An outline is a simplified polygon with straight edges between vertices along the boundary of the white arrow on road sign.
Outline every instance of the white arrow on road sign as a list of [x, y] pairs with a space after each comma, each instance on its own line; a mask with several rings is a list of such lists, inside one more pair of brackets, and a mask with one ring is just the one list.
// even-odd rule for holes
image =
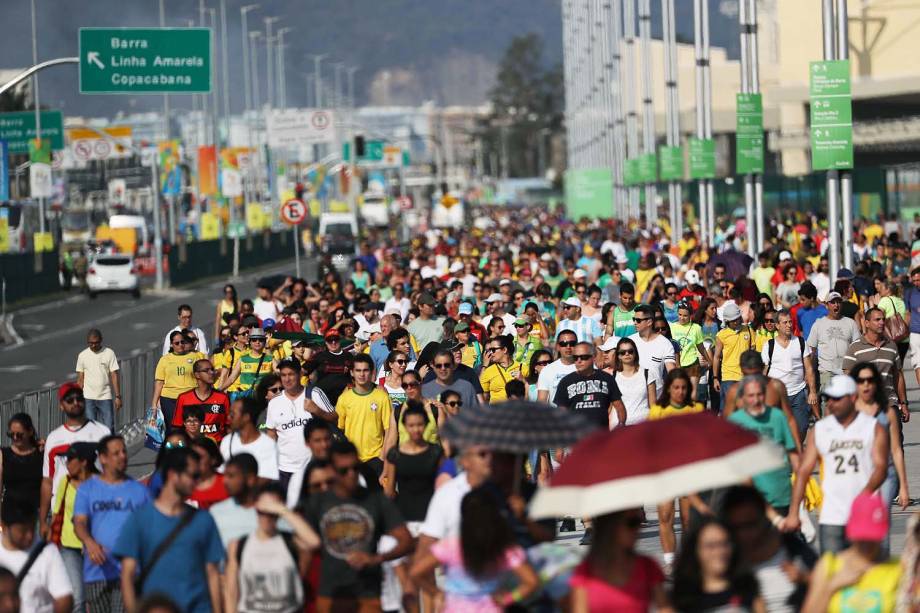
[[90, 51], [87, 55], [87, 62], [96, 64], [99, 69], [105, 69], [105, 65], [99, 58], [99, 53], [95, 51]]

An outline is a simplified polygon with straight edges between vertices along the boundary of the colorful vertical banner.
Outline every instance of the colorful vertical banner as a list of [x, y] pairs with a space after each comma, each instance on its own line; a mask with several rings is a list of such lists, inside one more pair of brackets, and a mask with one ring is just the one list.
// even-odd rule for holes
[[51, 164], [52, 159], [51, 146], [51, 141], [48, 139], [29, 139], [28, 145], [29, 151], [29, 159], [31, 163]]
[[158, 147], [160, 180], [161, 194], [174, 196], [178, 195], [181, 191], [180, 145], [180, 141], [176, 139], [158, 142]]
[[10, 251], [9, 224], [9, 208], [2, 208], [0, 211], [0, 253], [6, 253]]
[[9, 189], [10, 185], [9, 180], [8, 155], [8, 142], [0, 140], [0, 202], [7, 202], [10, 198]]
[[200, 219], [200, 240], [215, 240], [219, 238], [220, 234], [220, 219], [215, 213], [202, 213]]
[[198, 150], [198, 191], [200, 197], [216, 197], [218, 194], [218, 168], [217, 151], [215, 146], [201, 146]]

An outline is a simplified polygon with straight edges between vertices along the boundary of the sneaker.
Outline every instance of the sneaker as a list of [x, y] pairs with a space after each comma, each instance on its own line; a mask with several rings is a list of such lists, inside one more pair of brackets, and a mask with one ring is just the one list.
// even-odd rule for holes
[[573, 518], [564, 518], [561, 523], [559, 530], [559, 532], [573, 532], [576, 530], [575, 519]]
[[589, 528], [585, 530], [584, 534], [579, 543], [579, 545], [584, 546], [589, 546], [592, 541], [592, 530], [593, 529]]

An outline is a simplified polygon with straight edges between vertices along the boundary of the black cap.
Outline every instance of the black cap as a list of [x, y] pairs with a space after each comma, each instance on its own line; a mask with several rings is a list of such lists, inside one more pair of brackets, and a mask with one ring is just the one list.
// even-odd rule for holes
[[66, 453], [66, 457], [68, 460], [77, 458], [91, 462], [95, 462], [97, 447], [97, 443], [91, 442], [76, 442], [71, 444]]

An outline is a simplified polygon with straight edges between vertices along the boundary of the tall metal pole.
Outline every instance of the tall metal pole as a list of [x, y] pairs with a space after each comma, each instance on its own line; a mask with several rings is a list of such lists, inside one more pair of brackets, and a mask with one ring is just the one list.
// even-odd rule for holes
[[[40, 102], [38, 76], [37, 71], [32, 78], [34, 112], [36, 128], [36, 139], [39, 144], [41, 143], [41, 125]], [[30, 4], [31, 8], [32, 62], [33, 66], [38, 65], [38, 59], [37, 48], [38, 44], [37, 37], [37, 28], [35, 0], [31, 0]], [[39, 232], [44, 234], [46, 230], [45, 223], [45, 201], [44, 197], [39, 197]]]
[[[748, 18], [751, 32], [750, 37], [750, 53], [751, 57], [750, 72], [751, 93], [760, 93], [758, 27], [756, 0], [749, 0]], [[754, 176], [754, 197], [756, 224], [756, 249], [758, 253], [764, 249], [765, 241], [765, 221], [763, 199], [763, 175], [757, 172]]]
[[[840, 267], [840, 247], [839, 240], [840, 236], [838, 198], [838, 170], [828, 170], [826, 176], [829, 246], [828, 255], [831, 278], [834, 279]], [[822, 0], [823, 52], [825, 60], [836, 60], [837, 42], [835, 34], [834, 0]]]
[[249, 31], [248, 35], [250, 43], [250, 64], [251, 70], [252, 100], [253, 108], [259, 110], [261, 106], [261, 97], [259, 92], [261, 91], [261, 77], [259, 71], [259, 40], [262, 36], [262, 31]]
[[[217, 86], [212, 88], [210, 108], [213, 109], [211, 126], [212, 132], [212, 142], [216, 147], [220, 148], [220, 124], [219, 119], [221, 114], [220, 107], [220, 103]], [[215, 34], [218, 32], [218, 20], [217, 9], [212, 8], [208, 8], [207, 12], [209, 20], [209, 26]], [[212, 61], [211, 68], [212, 84], [218, 83], [217, 63]], [[211, 49], [212, 57], [217, 57], [217, 36], [212, 36], [211, 41]]]
[[[639, 0], [639, 24], [641, 48], [643, 115], [643, 148], [646, 155], [655, 156], [656, 142], [654, 109], [653, 105], [651, 53], [650, 49], [651, 25], [650, 0]], [[647, 227], [652, 228], [658, 220], [657, 209], [657, 189], [655, 183], [645, 185], [645, 211]]]
[[348, 104], [350, 108], [354, 109], [356, 105], [355, 102], [355, 96], [354, 79], [355, 73], [359, 70], [358, 66], [347, 67], [348, 79]]
[[278, 42], [278, 56], [276, 72], [278, 85], [277, 90], [280, 108], [287, 109], [286, 80], [286, 67], [285, 54], [284, 50], [285, 46], [284, 37], [286, 33], [293, 31], [291, 27], [283, 27], [277, 32]]
[[340, 111], [342, 107], [342, 101], [343, 97], [342, 90], [341, 72], [344, 68], [345, 64], [341, 62], [334, 63], [334, 106], [337, 111]]
[[280, 18], [272, 16], [272, 17], [264, 17], [267, 54], [266, 62], [267, 66], [266, 74], [267, 76], [267, 101], [269, 108], [274, 108], [275, 101], [274, 88], [274, 56], [272, 46], [274, 39], [272, 32], [272, 26]]
[[[166, 140], [170, 140], [170, 103], [168, 94], [164, 94], [163, 99], [163, 126], [164, 136]], [[159, 0], [159, 23], [160, 27], [165, 27], [165, 0]], [[32, 3], [34, 9], [34, 0]]]
[[[842, 212], [842, 234], [841, 249], [843, 253], [843, 266], [852, 270], [853, 264], [853, 254], [852, 243], [853, 239], [852, 198], [852, 174], [848, 171], [840, 171], [841, 206]], [[838, 60], [847, 60], [849, 55], [848, 44], [848, 8], [845, 0], [836, 0], [836, 22], [837, 30], [836, 34], [837, 52], [836, 56]], [[832, 267], [831, 274], [832, 281], [836, 278], [837, 270]]]
[[[201, 144], [205, 145], [211, 141], [212, 135], [212, 131], [210, 125], [210, 111], [209, 98], [211, 94], [203, 93], [200, 96], [203, 126], [202, 130], [204, 139]], [[204, 0], [199, 0], [199, 26], [203, 28], [209, 27], [206, 17], [207, 11]], [[212, 84], [214, 83], [213, 74], [213, 67], [212, 70]], [[211, 45], [213, 51], [213, 35]]]
[[[712, 91], [710, 57], [709, 8], [709, 0], [700, 0], [701, 6], [703, 69], [703, 84], [704, 130], [705, 138], [712, 139]], [[705, 181], [706, 191], [708, 232], [711, 246], [715, 241], [715, 221], [714, 186], [712, 178]]]
[[617, 205], [618, 217], [623, 220], [629, 219], [628, 205], [628, 193], [624, 186], [624, 169], [626, 154], [626, 122], [623, 108], [623, 76], [622, 45], [623, 40], [622, 27], [622, 0], [610, 0], [609, 8], [611, 33], [612, 61], [611, 85], [615, 126], [614, 133], [614, 162], [615, 196]]
[[159, 176], [157, 160], [157, 155], [155, 154], [150, 156], [151, 162], [151, 190], [152, 210], [154, 226], [154, 243], [153, 247], [155, 264], [155, 288], [160, 291], [164, 286], [164, 278], [162, 262], [163, 246], [162, 239], [161, 208], [159, 200], [160, 193]]
[[572, 68], [572, 58], [569, 46], [571, 38], [569, 32], [571, 25], [571, 8], [572, 0], [563, 0], [561, 4], [563, 46], [562, 44], [563, 58], [564, 98], [564, 121], [566, 129], [566, 155], [568, 167], [575, 168], [575, 162], [573, 151], [574, 134], [573, 129], [572, 102], [572, 82], [571, 78]]
[[[748, 18], [749, 0], [739, 0], [740, 49], [741, 53], [740, 63], [741, 71], [741, 93], [746, 94], [752, 93], [751, 82], [751, 64], [750, 49], [751, 45], [750, 26]], [[746, 173], [743, 179], [744, 185], [744, 192], [747, 238], [747, 254], [755, 258], [757, 251], [756, 226], [754, 211], [754, 179], [752, 173]]]
[[[666, 136], [668, 146], [675, 147], [680, 145], [680, 127], [678, 85], [676, 31], [674, 0], [662, 0], [661, 5], [662, 9], [664, 46], [665, 54], [665, 72], [667, 125]], [[680, 181], [670, 181], [668, 186], [669, 190], [671, 237], [671, 244], [676, 246], [682, 233], [683, 223], [682, 197]]]
[[221, 51], [222, 67], [222, 121], [224, 128], [224, 143], [229, 146], [230, 128], [230, 109], [229, 76], [228, 41], [227, 30], [226, 0], [220, 0]]
[[[626, 63], [624, 90], [627, 127], [627, 158], [635, 158], [639, 151], [638, 121], [636, 109], [636, 91], [635, 84], [636, 60], [635, 37], [636, 22], [635, 17], [635, 0], [624, 0], [624, 35], [626, 46]], [[632, 185], [629, 189], [630, 217], [639, 219], [639, 188]]]
[[248, 111], [252, 109], [252, 102], [250, 58], [248, 28], [248, 13], [259, 8], [259, 4], [252, 4], [240, 7], [241, 23], [241, 38], [243, 54], [244, 99], [245, 106], [245, 110]]
[[[603, 79], [602, 84], [603, 92], [604, 114], [606, 125], [606, 137], [605, 147], [607, 155], [607, 167], [611, 169], [611, 177], [613, 200], [611, 204], [611, 213], [617, 217], [618, 198], [616, 191], [618, 183], [617, 178], [616, 119], [616, 106], [614, 98], [614, 89], [616, 85], [614, 78], [614, 65], [612, 44], [611, 19], [611, 0], [603, 0], [599, 8], [598, 23], [601, 40], [601, 50], [603, 65]], [[541, 133], [540, 143], [543, 147], [543, 137]]]
[[[702, 35], [702, 5], [701, 0], [694, 0], [694, 42], [696, 66], [695, 71], [695, 95], [696, 111], [695, 115], [696, 135], [698, 139], [705, 139], [704, 98], [703, 52]], [[706, 244], [710, 244], [708, 233], [707, 204], [707, 193], [705, 179], [698, 179], [697, 183], [698, 191], [700, 242]]]
[[316, 108], [323, 108], [323, 107], [321, 64], [322, 60], [329, 56], [326, 54], [314, 54], [312, 56], [314, 63], [315, 87], [315, 104]]

